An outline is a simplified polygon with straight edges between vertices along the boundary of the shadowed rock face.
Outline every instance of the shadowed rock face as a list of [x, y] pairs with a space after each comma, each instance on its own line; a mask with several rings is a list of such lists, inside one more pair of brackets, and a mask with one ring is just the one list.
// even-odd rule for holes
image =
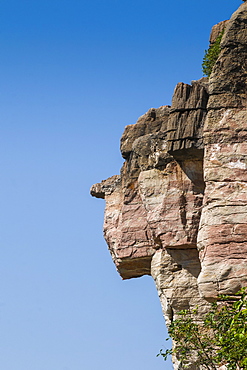
[[[247, 5], [245, 1], [233, 15], [231, 19], [213, 27], [210, 41], [214, 41], [219, 33], [226, 27], [222, 42], [222, 51], [215, 65], [210, 79], [204, 78], [189, 85], [180, 82], [175, 89], [171, 106], [163, 106], [157, 109], [153, 108], [139, 118], [136, 124], [127, 126], [121, 139], [121, 151], [125, 161], [120, 174], [92, 186], [91, 194], [106, 201], [104, 225], [104, 235], [114, 262], [120, 275], [125, 279], [147, 275], [153, 275], [167, 323], [177, 317], [177, 313], [182, 309], [198, 306], [200, 315], [207, 311], [209, 305], [208, 301], [216, 298], [218, 294], [230, 294], [235, 292], [242, 286], [247, 286], [247, 95]], [[199, 369], [192, 361], [189, 369]], [[174, 368], [178, 369], [178, 360], [174, 359]]]

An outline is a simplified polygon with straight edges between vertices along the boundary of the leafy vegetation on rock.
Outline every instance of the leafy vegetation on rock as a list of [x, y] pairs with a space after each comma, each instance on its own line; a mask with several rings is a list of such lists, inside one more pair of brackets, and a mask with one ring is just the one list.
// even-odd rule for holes
[[161, 350], [159, 355], [163, 355], [165, 361], [170, 354], [175, 354], [180, 361], [183, 369], [186, 369], [190, 360], [195, 359], [197, 365], [209, 370], [216, 369], [220, 366], [225, 365], [228, 370], [247, 370], [247, 296], [246, 289], [243, 289], [233, 297], [225, 296], [221, 296], [219, 301], [213, 303], [210, 312], [206, 314], [203, 320], [198, 322], [196, 319], [197, 311], [193, 311], [185, 310], [180, 312], [180, 317], [171, 323], [169, 333], [175, 344], [174, 349], [168, 349], [164, 352]]
[[205, 54], [203, 59], [202, 68], [203, 74], [208, 77], [210, 76], [214, 65], [219, 56], [221, 49], [220, 45], [223, 34], [224, 34], [224, 29], [218, 36], [215, 41], [208, 49], [209, 50], [205, 50]]

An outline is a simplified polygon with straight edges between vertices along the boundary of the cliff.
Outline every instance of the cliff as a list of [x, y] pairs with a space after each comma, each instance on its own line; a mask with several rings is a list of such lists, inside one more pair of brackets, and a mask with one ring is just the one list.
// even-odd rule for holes
[[[137, 123], [126, 127], [121, 140], [121, 152], [125, 161], [120, 174], [92, 186], [91, 194], [106, 201], [104, 225], [104, 235], [114, 262], [123, 280], [148, 274], [154, 278], [167, 324], [176, 317], [180, 310], [198, 306], [200, 316], [208, 310], [209, 303], [220, 294], [233, 294], [247, 284], [247, 64], [247, 5], [245, 1], [229, 20], [213, 27], [210, 39], [212, 43], [225, 26], [225, 30], [221, 45], [221, 52], [210, 77], [194, 81], [189, 85], [180, 83], [176, 86], [171, 105], [150, 110], [138, 119]], [[174, 359], [174, 369], [178, 369], [178, 360]], [[192, 362], [189, 369], [196, 369]]]

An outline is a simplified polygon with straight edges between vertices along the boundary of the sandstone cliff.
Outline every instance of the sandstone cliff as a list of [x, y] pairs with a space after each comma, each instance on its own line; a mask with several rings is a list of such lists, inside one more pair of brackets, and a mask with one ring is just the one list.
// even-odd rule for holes
[[[121, 152], [125, 161], [120, 174], [92, 186], [91, 193], [94, 197], [104, 198], [106, 202], [104, 225], [104, 235], [114, 262], [123, 280], [148, 274], [154, 278], [167, 323], [176, 318], [177, 312], [183, 309], [198, 306], [200, 315], [207, 311], [210, 301], [219, 295], [235, 293], [241, 286], [247, 286], [247, 89], [247, 2], [241, 5], [228, 22], [223, 22], [213, 27], [210, 39], [212, 43], [225, 26], [225, 31], [221, 45], [221, 53], [215, 65], [210, 79], [204, 78], [189, 85], [180, 82], [175, 89], [171, 106], [163, 106], [157, 109], [153, 108], [139, 118], [136, 124], [127, 126], [121, 139]], [[174, 367], [178, 369], [178, 360], [174, 358]], [[190, 369], [196, 369], [192, 361]]]

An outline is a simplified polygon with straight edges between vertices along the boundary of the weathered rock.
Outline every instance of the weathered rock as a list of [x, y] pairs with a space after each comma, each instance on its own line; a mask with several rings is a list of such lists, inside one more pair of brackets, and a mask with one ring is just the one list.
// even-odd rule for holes
[[247, 89], [247, 59], [246, 61], [247, 45], [246, 41], [247, 35], [247, 21], [246, 10], [247, 4], [243, 3], [240, 7], [233, 15], [227, 25], [221, 43], [221, 52], [210, 77], [210, 81], [209, 90], [210, 96], [208, 104], [208, 109], [219, 109], [224, 108], [229, 109], [234, 108], [238, 109], [247, 107], [247, 99], [246, 95]]
[[[175, 90], [172, 107], [165, 106], [150, 110], [138, 120], [136, 124], [127, 126], [121, 140], [121, 147], [123, 155], [126, 159], [120, 174], [91, 187], [91, 195], [98, 197], [105, 198], [106, 204], [104, 227], [104, 234], [114, 261], [121, 276], [125, 279], [151, 273], [151, 259], [157, 249], [166, 247], [183, 249], [188, 248], [196, 248], [196, 241], [199, 224], [204, 188], [202, 169], [202, 144], [197, 145], [198, 140], [201, 139], [201, 131], [202, 119], [198, 125], [199, 129], [192, 122], [190, 113], [205, 111], [207, 96], [205, 78], [201, 82], [194, 82], [192, 86], [183, 84], [179, 84]], [[172, 149], [168, 154], [168, 149], [171, 143], [175, 146], [179, 141], [181, 149], [176, 151], [177, 157], [180, 152], [183, 158], [179, 162], [175, 160]], [[180, 114], [176, 122], [180, 135], [173, 135], [174, 140], [171, 136], [171, 124], [176, 114]], [[189, 148], [194, 150], [193, 159]], [[184, 150], [188, 152], [184, 158]], [[196, 107], [192, 108], [195, 102]]]
[[233, 15], [226, 28], [222, 41], [222, 50], [211, 77], [209, 87], [210, 96], [207, 108], [208, 112], [204, 128], [204, 143], [205, 147], [204, 166], [204, 177], [206, 186], [200, 228], [197, 245], [200, 252], [202, 270], [198, 278], [199, 287], [202, 295], [207, 298], [215, 297], [219, 294], [233, 294], [243, 286], [247, 286], [247, 196], [246, 192], [247, 178], [247, 147], [246, 143], [247, 133], [247, 41], [247, 3], [243, 3]]
[[92, 196], [99, 198], [105, 199], [105, 196], [112, 194], [120, 184], [121, 179], [120, 176], [116, 175], [115, 175], [105, 180], [104, 180], [100, 183], [95, 184], [92, 186], [90, 191]]
[[[191, 85], [179, 83], [175, 89], [171, 107], [165, 106], [150, 109], [147, 113], [140, 117], [136, 124], [127, 126], [121, 139], [121, 151], [125, 161], [120, 174], [92, 186], [91, 194], [106, 201], [104, 225], [104, 235], [114, 262], [123, 279], [141, 276], [145, 274], [152, 275], [155, 281], [166, 320], [168, 324], [175, 318], [181, 309], [198, 307], [199, 318], [209, 309], [209, 302], [222, 293], [229, 294], [235, 293], [241, 286], [247, 286], [247, 86], [247, 2], [244, 2], [229, 21], [222, 22], [213, 28], [210, 39], [212, 44], [225, 27], [222, 43], [222, 50], [209, 80], [205, 78], [198, 81], [193, 81]], [[192, 359], [187, 369], [198, 370]], [[179, 368], [179, 359], [173, 358], [175, 370]]]
[[[151, 110], [139, 119], [136, 124], [127, 126], [121, 140], [121, 146], [125, 162], [122, 168], [120, 176], [115, 176], [98, 184], [92, 186], [91, 191], [92, 196], [104, 198], [106, 202], [104, 225], [104, 235], [114, 262], [123, 280], [144, 275], [152, 275], [156, 283], [165, 316], [168, 322], [177, 316], [178, 310], [199, 307], [199, 312], [203, 313], [209, 305], [205, 300], [201, 300], [198, 288], [197, 279], [201, 269], [197, 247], [197, 237], [203, 200], [204, 186], [202, 160], [203, 159], [202, 130], [206, 109], [207, 93], [206, 89], [207, 83], [205, 79], [189, 85], [179, 84], [175, 90], [172, 107], [166, 106]], [[190, 118], [200, 116], [203, 111], [203, 116], [199, 122]], [[175, 134], [171, 134], [171, 126], [176, 119], [173, 129]], [[196, 370], [192, 361], [190, 369]], [[174, 357], [174, 363], [178, 365], [178, 361]], [[171, 149], [175, 147], [176, 151]]]
[[217, 38], [225, 29], [228, 22], [228, 20], [227, 20], [220, 22], [212, 27], [212, 28], [209, 41], [210, 41], [210, 45], [214, 44]]
[[[193, 81], [191, 85], [180, 83], [176, 86], [173, 97], [171, 110], [167, 124], [166, 130], [167, 132], [167, 151], [172, 153], [173, 156], [177, 158], [176, 154], [183, 158], [184, 156], [188, 156], [188, 151], [185, 155], [184, 150], [190, 149], [192, 156], [200, 155], [202, 159], [202, 152], [192, 149], [203, 149], [202, 134], [203, 134], [202, 130], [206, 115], [206, 109], [208, 98], [208, 87], [207, 78], [203, 78], [198, 81]], [[162, 127], [163, 131], [164, 127]]]
[[127, 125], [121, 139], [121, 143], [120, 147], [123, 158], [127, 159], [132, 151], [132, 146], [135, 140], [139, 138], [144, 135], [153, 134], [160, 131], [162, 124], [167, 121], [169, 115], [170, 107], [168, 106], [163, 106], [157, 109], [152, 108], [145, 114], [139, 118], [135, 125]]

